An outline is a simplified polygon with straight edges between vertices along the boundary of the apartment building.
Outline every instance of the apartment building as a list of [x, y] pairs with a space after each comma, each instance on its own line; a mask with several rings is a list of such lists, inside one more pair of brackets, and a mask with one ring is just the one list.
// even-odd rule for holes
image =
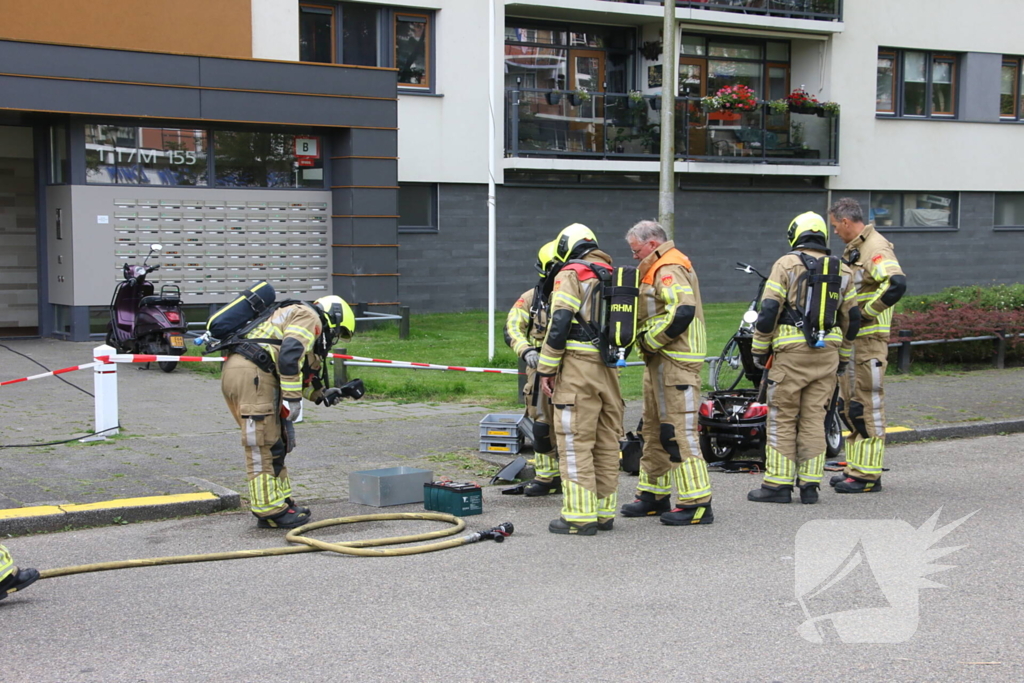
[[[271, 260], [289, 269], [309, 243], [266, 240], [267, 258], [262, 257], [261, 224], [249, 222], [261, 202], [328, 203], [330, 278], [335, 294], [385, 307], [400, 302], [418, 312], [483, 308], [488, 304], [488, 182], [492, 165], [496, 184], [497, 301], [500, 310], [532, 282], [536, 249], [570, 222], [586, 222], [618, 261], [629, 260], [622, 234], [636, 220], [656, 215], [661, 108], [672, 101], [676, 111], [676, 242], [695, 261], [706, 301], [736, 301], [750, 296], [751, 284], [732, 270], [735, 260], [767, 266], [786, 248], [784, 229], [797, 213], [824, 210], [835, 196], [856, 196], [884, 235], [896, 245], [914, 292], [934, 291], [951, 284], [1010, 282], [1018, 279], [1016, 260], [1024, 247], [1024, 169], [1016, 162], [1022, 149], [1024, 48], [1014, 29], [1024, 19], [1024, 6], [1014, 0], [980, 0], [969, 7], [951, 0], [676, 0], [678, 80], [674, 87], [664, 84], [661, 3], [649, 0], [231, 0], [204, 39], [194, 17], [209, 16], [210, 10], [174, 3], [175, 16], [190, 16], [187, 32], [140, 15], [111, 29], [100, 16], [68, 22], [67, 33], [45, 35], [0, 27], [0, 49], [112, 51], [86, 70], [0, 76], [21, 83], [31, 74], [45, 78], [58, 100], [79, 78], [103, 81], [102, 88], [161, 77], [163, 87], [176, 85], [161, 51], [205, 55], [193, 58], [197, 77], [221, 80], [185, 84], [210, 105], [241, 89], [250, 100], [227, 118], [248, 122], [235, 127], [202, 109], [183, 114], [172, 107], [180, 98], [146, 99], [149, 109], [56, 108], [45, 102], [13, 105], [0, 89], [0, 124], [33, 127], [32, 143], [20, 142], [21, 160], [35, 159], [41, 256], [52, 257], [54, 210], [64, 194], [87, 193], [74, 224], [110, 233], [101, 250], [113, 264], [117, 254], [116, 212], [155, 213], [163, 225], [161, 206], [115, 206], [114, 200], [180, 201], [216, 192], [212, 212], [247, 221], [237, 226], [234, 261], [246, 251], [245, 278], [278, 272], [278, 284], [309, 293], [310, 274], [259, 270]], [[179, 172], [172, 198], [158, 163], [151, 170], [137, 130], [134, 162], [115, 129], [126, 115], [164, 116], [173, 140], [165, 145], [161, 165], [205, 150], [207, 185], [183, 186], [191, 174]], [[316, 139], [323, 163], [322, 181], [308, 157], [261, 161], [260, 186], [239, 172], [231, 135], [254, 128]], [[103, 302], [66, 297], [54, 263], [39, 265], [40, 314], [83, 316]], [[203, 270], [203, 280], [180, 281], [201, 304], [241, 281]], [[756, 105], [724, 109], [709, 100], [724, 88], [744, 86]], [[127, 49], [143, 51], [142, 65], [116, 76], [101, 72], [115, 68]], [[85, 44], [77, 28], [105, 44], [90, 49], [48, 43]], [[800, 89], [816, 101], [800, 105], [785, 101]], [[329, 110], [312, 106], [318, 95], [337, 105]], [[114, 228], [96, 228], [97, 216], [108, 215]], [[132, 15], [133, 2], [106, 16]], [[0, 279], [0, 314], [7, 299]]]

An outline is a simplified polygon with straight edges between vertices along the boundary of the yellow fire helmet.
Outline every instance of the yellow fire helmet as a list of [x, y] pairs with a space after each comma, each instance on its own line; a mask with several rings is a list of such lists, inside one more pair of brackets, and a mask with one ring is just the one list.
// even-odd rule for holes
[[330, 329], [331, 336], [335, 339], [350, 339], [355, 330], [355, 317], [351, 307], [340, 297], [333, 294], [316, 299], [314, 305], [322, 314], [322, 318]]
[[787, 238], [791, 248], [797, 248], [809, 243], [823, 247], [827, 246], [828, 240], [828, 229], [822, 216], [814, 212], [806, 212], [793, 219], [787, 230]]
[[563, 263], [573, 259], [579, 259], [599, 247], [598, 243], [594, 234], [586, 225], [575, 223], [563, 229], [557, 237], [554, 258]]
[[544, 245], [539, 249], [535, 266], [539, 276], [543, 278], [547, 273], [551, 264], [555, 257], [556, 240], [552, 240]]

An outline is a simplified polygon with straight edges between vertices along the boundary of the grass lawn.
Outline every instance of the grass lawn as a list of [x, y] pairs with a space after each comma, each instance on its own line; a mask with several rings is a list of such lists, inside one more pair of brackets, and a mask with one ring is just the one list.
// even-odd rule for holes
[[[472, 311], [457, 313], [411, 315], [409, 339], [399, 341], [397, 325], [381, 324], [375, 329], [358, 331], [355, 337], [344, 345], [349, 355], [467, 367], [517, 368], [517, 359], [504, 342], [502, 331], [506, 310], [496, 312], [495, 357], [492, 362], [487, 359], [487, 311]], [[361, 377], [367, 388], [367, 398], [419, 402], [471, 402], [500, 408], [516, 406], [517, 381], [515, 376], [454, 371], [415, 370], [384, 366], [379, 368], [363, 367], [348, 367], [349, 378]], [[708, 355], [717, 355], [737, 328], [746, 303], [708, 304], [704, 308], [708, 342]], [[642, 366], [624, 368], [620, 374], [623, 397], [628, 400], [641, 397]], [[219, 363], [183, 363], [180, 367], [219, 376]], [[707, 390], [707, 368], [705, 364], [703, 382]], [[185, 353], [195, 354], [191, 348]]]

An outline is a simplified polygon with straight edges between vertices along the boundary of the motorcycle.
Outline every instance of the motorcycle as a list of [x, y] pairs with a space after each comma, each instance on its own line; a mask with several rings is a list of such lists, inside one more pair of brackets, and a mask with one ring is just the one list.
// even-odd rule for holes
[[[183, 355], [186, 349], [184, 342], [187, 322], [181, 308], [180, 288], [176, 285], [162, 285], [159, 295], [155, 295], [155, 285], [146, 279], [149, 274], [159, 269], [159, 265], [148, 266], [148, 261], [153, 255], [163, 250], [161, 244], [153, 244], [142, 265], [124, 264], [123, 269], [123, 280], [116, 285], [109, 309], [110, 315], [105, 342], [122, 354]], [[178, 361], [157, 361], [161, 370], [170, 373], [177, 367]]]
[[[744, 378], [755, 387], [762, 387], [765, 372], [754, 365], [752, 350], [754, 326], [757, 320], [760, 301], [767, 278], [750, 265], [740, 262], [735, 270], [756, 275], [760, 278], [757, 294], [743, 315], [738, 330], [727, 343], [719, 357], [712, 362], [709, 379], [713, 389], [702, 403], [698, 412], [698, 427], [699, 443], [703, 457], [709, 462], [727, 461], [741, 452], [756, 448], [763, 456], [768, 409], [758, 388], [736, 388]], [[836, 459], [843, 450], [842, 400], [837, 383], [825, 416], [826, 459]]]

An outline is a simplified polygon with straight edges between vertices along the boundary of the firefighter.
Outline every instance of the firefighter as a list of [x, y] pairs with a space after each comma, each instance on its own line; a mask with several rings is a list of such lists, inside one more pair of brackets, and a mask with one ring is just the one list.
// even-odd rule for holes
[[32, 568], [19, 568], [14, 565], [10, 554], [6, 547], [0, 544], [0, 601], [12, 593], [25, 589], [39, 578], [39, 572]]
[[504, 333], [506, 343], [526, 364], [526, 379], [523, 392], [526, 403], [526, 414], [533, 422], [533, 443], [535, 455], [535, 478], [524, 487], [523, 494], [529, 497], [541, 496], [561, 491], [561, 479], [559, 475], [557, 450], [551, 439], [552, 407], [550, 400], [539, 389], [539, 378], [536, 373], [539, 357], [539, 349], [545, 337], [549, 316], [547, 296], [543, 289], [552, 264], [556, 243], [551, 241], [540, 248], [535, 266], [540, 279], [537, 285], [520, 296], [508, 313]]
[[830, 483], [838, 493], [867, 493], [881, 490], [886, 428], [883, 383], [886, 367], [893, 307], [906, 292], [907, 280], [894, 253], [893, 245], [880, 235], [873, 224], [864, 225], [862, 207], [852, 198], [841, 198], [830, 207], [829, 218], [835, 233], [846, 243], [843, 259], [852, 268], [857, 297], [862, 316], [862, 323], [854, 344], [851, 361], [841, 374], [840, 383], [844, 400], [844, 417], [852, 432], [845, 445], [846, 465], [843, 474], [832, 477]]
[[299, 302], [278, 308], [264, 321], [244, 336], [249, 342], [232, 345], [222, 373], [222, 391], [229, 409], [242, 431], [242, 443], [247, 465], [250, 507], [259, 528], [294, 528], [310, 522], [310, 509], [295, 504], [287, 469], [284, 463], [286, 455], [294, 446], [294, 422], [301, 417], [303, 396], [319, 404], [332, 405], [346, 395], [357, 398], [363, 394], [358, 379], [342, 389], [325, 387], [320, 378], [328, 353], [338, 339], [350, 339], [355, 327], [355, 317], [349, 305], [338, 296], [330, 295], [316, 300], [313, 304]]
[[[640, 221], [627, 232], [626, 240], [639, 266], [641, 282], [637, 322], [641, 331], [637, 342], [645, 360], [643, 422], [644, 445], [637, 499], [621, 508], [624, 517], [660, 516], [661, 523], [672, 525], [711, 524], [714, 518], [711, 506], [711, 488], [706, 461], [701, 456], [697, 439], [697, 411], [700, 403], [701, 371], [706, 353], [706, 334], [698, 280], [690, 260], [670, 241], [661, 225], [653, 221]], [[670, 499], [673, 483], [678, 493], [679, 505], [671, 510]]]
[[581, 224], [572, 224], [561, 231], [556, 241], [555, 258], [559, 263], [551, 295], [549, 328], [539, 355], [537, 371], [542, 390], [554, 403], [554, 421], [564, 502], [560, 517], [548, 524], [551, 533], [593, 536], [600, 530], [612, 530], [616, 511], [618, 475], [618, 454], [624, 410], [616, 369], [605, 364], [588, 328], [598, 320], [602, 302], [593, 296], [599, 283], [596, 269], [610, 269], [611, 257], [601, 251], [592, 230]]
[[803, 254], [816, 259], [830, 254], [826, 224], [820, 214], [808, 212], [796, 217], [789, 225], [787, 235], [792, 251], [776, 261], [765, 285], [752, 345], [755, 366], [764, 369], [771, 350], [775, 353], [767, 379], [767, 400], [769, 409], [766, 427], [766, 446], [765, 473], [761, 487], [749, 492], [748, 500], [755, 502], [789, 503], [795, 481], [800, 491], [800, 501], [805, 504], [816, 504], [824, 467], [826, 440], [824, 424], [829, 402], [834, 394], [840, 364], [847, 359], [860, 322], [850, 270], [833, 259], [839, 270], [836, 284], [839, 300], [835, 316], [836, 327], [826, 331], [820, 347], [812, 347], [802, 328], [807, 323], [798, 312], [805, 297], [811, 297]]

